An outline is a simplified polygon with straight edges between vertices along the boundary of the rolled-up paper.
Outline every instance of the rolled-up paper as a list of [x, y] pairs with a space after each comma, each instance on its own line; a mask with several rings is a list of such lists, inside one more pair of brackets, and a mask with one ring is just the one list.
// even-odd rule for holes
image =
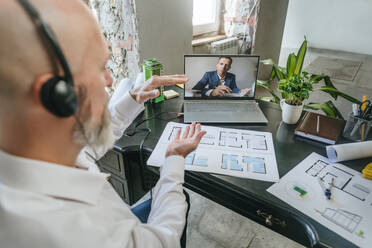
[[328, 157], [331, 162], [338, 162], [343, 161], [363, 158], [372, 156], [372, 141], [367, 141], [363, 142], [358, 142], [345, 144], [326, 146], [326, 150]]

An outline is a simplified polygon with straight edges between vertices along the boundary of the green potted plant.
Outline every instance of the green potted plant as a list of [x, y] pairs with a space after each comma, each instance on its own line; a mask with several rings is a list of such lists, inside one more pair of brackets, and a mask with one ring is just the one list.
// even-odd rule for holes
[[[324, 103], [313, 103], [304, 104], [304, 100], [308, 99], [311, 93], [315, 91], [322, 91], [328, 93], [336, 101], [338, 96], [340, 96], [354, 103], [360, 104], [360, 101], [340, 91], [333, 85], [329, 76], [325, 75], [311, 75], [308, 73], [302, 71], [303, 64], [307, 49], [307, 42], [306, 37], [296, 55], [293, 53], [289, 54], [286, 67], [281, 67], [275, 64], [272, 59], [261, 60], [261, 63], [272, 66], [272, 72], [269, 80], [267, 81], [258, 80], [257, 85], [264, 88], [269, 91], [272, 97], [261, 97], [262, 100], [274, 102], [281, 105], [283, 121], [289, 124], [293, 124], [297, 122], [300, 117], [303, 108], [317, 110], [322, 110], [326, 115], [343, 119], [343, 116], [335, 106], [331, 100]], [[278, 81], [278, 90], [281, 94], [281, 99], [276, 94], [271, 85], [272, 81], [275, 77]], [[323, 86], [316, 86], [322, 82]]]

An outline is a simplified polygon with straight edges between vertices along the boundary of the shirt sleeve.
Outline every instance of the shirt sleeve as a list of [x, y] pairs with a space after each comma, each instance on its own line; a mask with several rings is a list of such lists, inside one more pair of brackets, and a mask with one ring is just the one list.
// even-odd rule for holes
[[151, 210], [146, 228], [154, 234], [155, 234], [162, 245], [162, 247], [180, 247], [180, 240], [186, 221], [187, 204], [183, 193], [184, 173], [184, 158], [181, 156], [171, 156], [166, 159], [164, 164], [161, 169], [160, 178], [153, 190], [153, 197]]
[[214, 89], [212, 89], [208, 90], [205, 94], [206, 96], [210, 96], [213, 90]]

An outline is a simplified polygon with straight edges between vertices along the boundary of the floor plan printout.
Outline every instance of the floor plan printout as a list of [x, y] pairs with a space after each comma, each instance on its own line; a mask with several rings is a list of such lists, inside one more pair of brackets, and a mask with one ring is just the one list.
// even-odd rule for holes
[[[363, 178], [360, 173], [341, 164], [329, 162], [327, 158], [315, 153], [313, 153], [304, 160], [267, 190], [277, 197], [315, 220], [346, 239], [360, 247], [371, 247], [372, 241], [372, 181]], [[332, 182], [331, 193], [331, 200], [327, 199], [324, 192], [324, 188], [328, 188]]]
[[[222, 128], [207, 126], [201, 128], [207, 132], [202, 139], [197, 149], [185, 158], [185, 169], [195, 171], [221, 174], [267, 181], [277, 182], [279, 178], [274, 148], [271, 133], [245, 130], [231, 129]], [[187, 125], [173, 122], [169, 122], [162, 134], [158, 142], [147, 163], [148, 165], [160, 167], [164, 164], [165, 153], [169, 143], [173, 141], [179, 129], [184, 130]]]

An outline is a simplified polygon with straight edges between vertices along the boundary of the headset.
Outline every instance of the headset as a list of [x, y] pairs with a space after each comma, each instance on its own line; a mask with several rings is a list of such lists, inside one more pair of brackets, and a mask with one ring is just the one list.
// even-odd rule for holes
[[19, 2], [30, 17], [35, 25], [40, 36], [44, 44], [49, 47], [49, 51], [55, 54], [49, 54], [52, 59], [55, 55], [64, 72], [64, 76], [55, 75], [42, 85], [40, 96], [42, 104], [46, 109], [58, 117], [64, 118], [69, 117], [75, 114], [79, 105], [76, 93], [75, 94], [73, 79], [70, 69], [56, 38], [50, 26], [42, 20], [41, 16], [28, 0], [17, 0]]

